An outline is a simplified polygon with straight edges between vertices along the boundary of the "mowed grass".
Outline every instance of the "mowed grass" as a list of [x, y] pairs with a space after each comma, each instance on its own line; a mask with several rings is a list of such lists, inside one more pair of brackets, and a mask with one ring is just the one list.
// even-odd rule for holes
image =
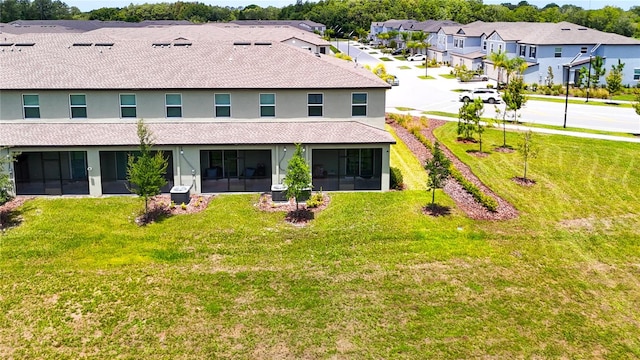
[[394, 131], [390, 126], [386, 125], [386, 130], [392, 134], [396, 141], [396, 145], [391, 145], [390, 162], [390, 166], [399, 168], [403, 176], [403, 182], [407, 190], [425, 190], [427, 182], [427, 174], [423, 166], [404, 143], [398, 138]]
[[[522, 188], [509, 180], [522, 172], [518, 154], [493, 153], [482, 159], [465, 152], [476, 147], [455, 142], [455, 124], [446, 124], [437, 133], [490, 187], [517, 206], [521, 217], [506, 222], [474, 221], [464, 216], [440, 190], [435, 198], [440, 204], [452, 207], [452, 215], [435, 218], [423, 215], [421, 208], [431, 200], [427, 191], [372, 193], [331, 193], [331, 204], [305, 228], [285, 224], [284, 214], [260, 212], [255, 206], [259, 195], [228, 195], [216, 197], [205, 212], [173, 217], [140, 229], [131, 220], [143, 203], [133, 196], [96, 199], [40, 198], [27, 202], [20, 210], [24, 223], [0, 236], [0, 358], [223, 358], [246, 359], [306, 358], [640, 358], [640, 193], [640, 146], [630, 144], [540, 135], [541, 155], [531, 163], [530, 176], [539, 182], [532, 188]], [[501, 143], [501, 132], [490, 130], [484, 136], [486, 150]], [[508, 143], [515, 144], [517, 134], [509, 133]]]

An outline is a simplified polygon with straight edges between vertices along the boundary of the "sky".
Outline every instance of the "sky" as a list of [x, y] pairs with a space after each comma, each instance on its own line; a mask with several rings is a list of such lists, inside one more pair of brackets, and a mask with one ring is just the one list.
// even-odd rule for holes
[[[552, 2], [561, 6], [565, 4], [573, 4], [581, 7], [585, 9], [599, 9], [607, 5], [616, 6], [626, 10], [633, 6], [640, 5], [639, 0], [535, 0], [527, 0], [529, 4], [535, 5], [539, 7], [543, 7], [547, 4]], [[77, 7], [84, 12], [104, 7], [125, 7], [132, 3], [137, 4], [167, 2], [173, 2], [173, 0], [77, 0], [62, 0], [69, 6], [73, 6]], [[263, 7], [274, 6], [279, 8], [295, 3], [295, 0], [196, 0], [192, 0], [212, 5], [238, 7], [254, 4]], [[521, 0], [484, 0], [484, 4], [499, 4], [505, 2], [516, 4]]]

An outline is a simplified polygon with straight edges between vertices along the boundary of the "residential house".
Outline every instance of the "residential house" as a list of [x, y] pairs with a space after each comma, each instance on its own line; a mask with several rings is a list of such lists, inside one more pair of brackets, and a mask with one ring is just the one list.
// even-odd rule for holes
[[131, 28], [103, 28], [82, 33], [52, 33], [4, 34], [0, 52], [0, 146], [19, 154], [9, 170], [17, 194], [82, 194], [95, 196], [128, 193], [126, 178], [127, 156], [137, 150], [136, 122], [142, 118], [154, 134], [155, 150], [162, 151], [169, 161], [165, 191], [176, 185], [188, 185], [196, 193], [269, 191], [272, 185], [282, 183], [295, 143], [303, 143], [306, 158], [312, 168], [313, 188], [327, 190], [387, 190], [389, 186], [389, 148], [395, 139], [384, 130], [385, 93], [390, 86], [367, 70], [352, 63], [292, 46], [287, 40], [297, 36], [298, 29], [252, 28], [230, 24]]
[[[443, 27], [438, 34], [438, 48], [446, 62], [444, 54], [448, 55], [451, 65], [465, 65], [468, 69], [481, 70], [491, 78], [500, 81], [504, 81], [503, 75], [487, 56], [493, 52], [505, 52], [508, 58], [521, 57], [528, 66], [523, 74], [525, 82], [542, 84], [549, 81], [548, 74], [550, 68], [556, 83], [575, 80], [581, 67], [589, 67], [590, 57], [601, 56], [604, 60], [607, 71], [619, 61], [625, 64], [623, 76], [623, 85], [635, 86], [640, 78], [640, 40], [625, 37], [617, 34], [607, 33], [566, 22], [553, 23], [505, 22], [489, 23], [475, 22], [458, 27]], [[566, 66], [574, 59], [570, 66]]]
[[284, 26], [297, 28], [303, 30], [310, 32], [315, 33], [322, 35], [326, 30], [326, 25], [312, 21], [308, 20], [235, 20], [230, 22], [235, 24], [249, 26], [270, 26], [275, 27]]

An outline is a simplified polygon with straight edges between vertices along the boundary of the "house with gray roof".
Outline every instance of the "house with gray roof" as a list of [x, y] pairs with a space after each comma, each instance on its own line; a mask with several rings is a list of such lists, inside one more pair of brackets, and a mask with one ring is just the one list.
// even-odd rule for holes
[[385, 94], [390, 86], [366, 69], [328, 55], [317, 54], [289, 43], [300, 29], [266, 31], [224, 24], [137, 28], [104, 28], [78, 33], [47, 33], [3, 34], [0, 54], [0, 147], [20, 154], [9, 170], [17, 195], [79, 195], [128, 194], [126, 178], [127, 155], [137, 150], [136, 122], [142, 118], [154, 134], [155, 150], [162, 151], [169, 162], [166, 191], [177, 185], [190, 186], [194, 193], [227, 192], [263, 192], [282, 182], [296, 143], [304, 144], [305, 156], [312, 168], [313, 188], [327, 190], [387, 190], [389, 186], [389, 147], [396, 141], [384, 130]]
[[[542, 84], [549, 81], [548, 74], [550, 68], [556, 82], [574, 81], [581, 67], [588, 67], [591, 57], [599, 56], [603, 58], [607, 72], [619, 61], [625, 64], [623, 75], [623, 84], [635, 87], [640, 79], [640, 40], [634, 39], [611, 33], [607, 33], [566, 22], [554, 23], [506, 22], [489, 23], [476, 22], [458, 27], [447, 27], [440, 30], [445, 37], [452, 40], [450, 46], [448, 42], [444, 48], [450, 60], [451, 65], [465, 65], [468, 69], [483, 70], [490, 78], [501, 81], [500, 72], [487, 57], [490, 53], [504, 51], [509, 58], [520, 57], [526, 62], [527, 68], [523, 74], [525, 82]], [[573, 60], [572, 66], [567, 66]], [[600, 83], [604, 84], [604, 77]]]

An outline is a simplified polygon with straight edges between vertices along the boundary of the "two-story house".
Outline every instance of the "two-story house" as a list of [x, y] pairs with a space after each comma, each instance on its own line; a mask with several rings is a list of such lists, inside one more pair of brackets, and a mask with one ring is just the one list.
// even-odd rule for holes
[[166, 191], [175, 185], [189, 185], [194, 192], [224, 192], [269, 191], [271, 186], [282, 182], [295, 143], [303, 143], [307, 160], [311, 164], [314, 188], [326, 190], [387, 190], [389, 186], [389, 146], [395, 141], [384, 129], [385, 91], [391, 87], [369, 71], [351, 63], [285, 43], [254, 36], [256, 29], [218, 24], [203, 26], [177, 26], [137, 29], [103, 29], [77, 34], [4, 34], [0, 51], [0, 148], [20, 154], [9, 170], [17, 194], [84, 194], [93, 195], [129, 193], [126, 180], [127, 156], [137, 150], [136, 122], [142, 118], [154, 134], [155, 150], [162, 151], [169, 161]]

